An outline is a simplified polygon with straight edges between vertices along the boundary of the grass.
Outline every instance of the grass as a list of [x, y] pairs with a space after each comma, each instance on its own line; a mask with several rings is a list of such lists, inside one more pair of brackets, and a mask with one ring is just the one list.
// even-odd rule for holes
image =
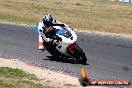
[[19, 69], [14, 69], [6, 67], [0, 67], [0, 88], [50, 88], [41, 84], [37, 84], [39, 83], [37, 77], [35, 75], [31, 74], [29, 74]]
[[3, 77], [1, 76], [8, 77], [12, 77], [21, 78], [25, 78], [31, 80], [38, 80], [36, 76], [32, 74], [29, 74], [19, 69], [13, 69], [6, 67], [0, 67], [0, 76]]
[[52, 13], [56, 19], [66, 23], [74, 28], [85, 30], [94, 31], [100, 31], [117, 33], [121, 33], [132, 34], [132, 10], [132, 3], [111, 2], [110, 1], [110, 0], [67, 0], [23, 0], [0, 0], [0, 20], [3, 21], [7, 21], [12, 22], [29, 24], [33, 24], [33, 25], [41, 19], [44, 13]]
[[23, 80], [18, 82], [14, 82], [16, 81], [14, 78], [13, 83], [12, 83], [8, 81], [3, 80], [5, 81], [1, 80], [0, 81], [0, 88], [50, 88], [48, 87], [47, 87], [41, 84], [36, 84], [31, 81]]

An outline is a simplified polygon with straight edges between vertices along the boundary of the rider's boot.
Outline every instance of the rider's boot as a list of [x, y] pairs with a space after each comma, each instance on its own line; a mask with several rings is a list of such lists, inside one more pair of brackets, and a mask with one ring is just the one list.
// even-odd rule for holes
[[38, 45], [39, 51], [44, 51], [48, 48], [43, 46], [45, 45], [43, 44], [45, 44], [42, 36], [40, 34], [39, 36], [39, 40]]
[[44, 47], [38, 50], [41, 51], [42, 51], [42, 52], [48, 49], [46, 48], [48, 47]]

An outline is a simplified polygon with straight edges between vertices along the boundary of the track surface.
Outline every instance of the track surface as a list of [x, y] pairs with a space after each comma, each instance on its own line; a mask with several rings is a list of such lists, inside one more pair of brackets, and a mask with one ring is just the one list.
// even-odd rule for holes
[[[77, 41], [80, 46], [84, 51], [85, 52], [88, 59], [87, 63], [91, 64], [89, 65], [84, 65], [85, 69], [89, 71], [90, 73], [90, 77], [92, 78], [103, 79], [101, 78], [108, 79], [128, 79], [132, 80], [132, 39], [127, 39], [120, 37], [104, 36], [93, 34], [91, 34], [80, 32], [77, 33], [78, 37], [78, 41]], [[57, 67], [55, 68], [67, 69], [71, 70], [75, 72], [81, 72], [81, 68], [82, 66], [81, 64], [77, 64], [74, 60], [67, 59], [55, 60], [49, 58], [50, 54], [47, 51], [43, 52], [39, 52], [38, 49], [37, 45], [38, 39], [38, 35], [35, 31], [34, 27], [26, 26], [21, 26], [6, 24], [2, 24], [1, 22], [0, 27], [0, 55], [2, 55], [14, 58], [28, 62], [33, 62], [39, 64], [46, 64], [50, 66]]]

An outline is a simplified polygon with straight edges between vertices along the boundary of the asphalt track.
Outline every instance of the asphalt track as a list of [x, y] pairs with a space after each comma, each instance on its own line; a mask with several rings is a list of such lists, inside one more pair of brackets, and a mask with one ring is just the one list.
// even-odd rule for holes
[[32, 63], [40, 65], [45, 64], [49, 66], [54, 67], [61, 69], [67, 69], [74, 72], [81, 73], [81, 70], [82, 66], [84, 66], [86, 70], [88, 70], [90, 78], [103, 79], [128, 79], [132, 80], [132, 40], [130, 37], [129, 39], [117, 36], [116, 37], [110, 36], [103, 36], [95, 34], [85, 33], [81, 32], [77, 32], [78, 38], [77, 43], [78, 41], [79, 46], [83, 49], [86, 54], [88, 61], [86, 62], [90, 64], [91, 65], [82, 65], [77, 63], [72, 59], [61, 59], [57, 60], [51, 59], [50, 55], [47, 51], [43, 52], [39, 52], [38, 49], [37, 45], [38, 39], [38, 35], [36, 32], [34, 27], [28, 26], [16, 25], [6, 24], [0, 23], [0, 56], [5, 56], [14, 58], [27, 62], [32, 62]]

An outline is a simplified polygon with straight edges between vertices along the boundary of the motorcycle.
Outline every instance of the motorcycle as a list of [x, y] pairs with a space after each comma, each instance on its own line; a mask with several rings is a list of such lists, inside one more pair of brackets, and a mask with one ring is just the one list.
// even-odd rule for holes
[[43, 38], [45, 42], [44, 44], [46, 44], [43, 46], [47, 47], [47, 50], [53, 57], [58, 58], [63, 57], [74, 58], [78, 61], [77, 62], [84, 64], [86, 64], [87, 60], [85, 53], [83, 51], [78, 45], [76, 41], [77, 40], [77, 36], [75, 32], [74, 33], [73, 29], [67, 26], [62, 27], [60, 26], [52, 26], [55, 28], [56, 32], [56, 36], [58, 36], [57, 40], [57, 44], [53, 44], [47, 41], [50, 41], [45, 37], [47, 36], [43, 36]]

